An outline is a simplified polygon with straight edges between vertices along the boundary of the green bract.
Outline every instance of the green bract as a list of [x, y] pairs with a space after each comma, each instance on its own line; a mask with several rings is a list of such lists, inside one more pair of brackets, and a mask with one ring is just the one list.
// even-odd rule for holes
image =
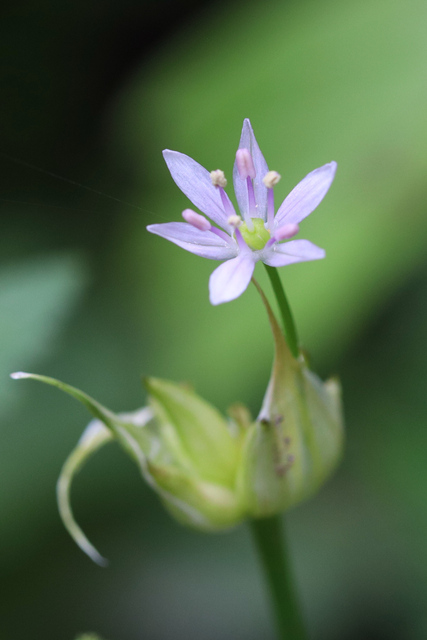
[[266, 517], [287, 509], [315, 492], [335, 467], [342, 449], [343, 431], [339, 382], [334, 380], [324, 383], [308, 369], [303, 358], [294, 358], [288, 348], [275, 317], [263, 293], [259, 290], [267, 310], [275, 342], [275, 356], [272, 373], [259, 417], [254, 421], [242, 405], [231, 407], [227, 419], [187, 386], [149, 377], [145, 382], [148, 393], [148, 406], [132, 413], [116, 415], [79, 390], [51, 378], [23, 373], [12, 374], [14, 378], [32, 378], [55, 386], [75, 397], [87, 407], [94, 417], [63, 467], [58, 483], [58, 504], [64, 524], [77, 543], [92, 559], [102, 565], [106, 562], [87, 539], [74, 520], [69, 501], [70, 486], [74, 475], [93, 453], [109, 441], [116, 440], [138, 466], [143, 477], [157, 493], [168, 510], [182, 523], [206, 531], [226, 529], [248, 518]]
[[263, 293], [258, 287], [268, 313], [275, 343], [275, 357], [271, 376], [259, 417], [247, 435], [239, 476], [240, 491], [245, 495], [248, 512], [252, 517], [263, 517], [275, 514], [286, 509], [303, 500], [318, 490], [337, 464], [342, 451], [343, 437], [343, 423], [340, 385], [338, 380], [332, 379], [324, 383], [308, 368], [302, 356], [297, 359], [293, 357], [284, 339], [276, 319]]

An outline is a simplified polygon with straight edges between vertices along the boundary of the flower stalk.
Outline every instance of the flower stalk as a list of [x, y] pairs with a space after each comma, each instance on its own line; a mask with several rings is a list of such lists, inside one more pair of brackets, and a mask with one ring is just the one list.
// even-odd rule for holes
[[278, 514], [265, 519], [255, 519], [251, 521], [251, 530], [268, 586], [272, 604], [275, 614], [277, 627], [282, 640], [308, 640], [299, 607], [291, 565], [287, 551], [281, 518]]
[[[283, 640], [307, 640], [296, 591], [296, 586], [289, 557], [289, 552], [283, 529], [283, 519], [278, 515], [274, 515], [267, 518], [250, 520], [250, 525], [252, 534], [268, 588], [272, 608], [274, 612], [279, 636]], [[297, 358], [299, 354], [298, 338], [296, 326], [293, 317], [281, 280], [276, 268], [265, 265], [278, 305], [282, 320], [284, 337], [293, 356]]]
[[289, 304], [278, 273], [276, 268], [266, 265], [264, 265], [266, 269], [277, 301], [281, 316], [283, 325], [284, 335], [292, 355], [297, 359], [299, 355], [299, 346], [297, 330]]
[[[275, 615], [277, 628], [280, 640], [307, 640], [307, 638], [298, 600], [295, 581], [292, 570], [287, 543], [283, 530], [283, 520], [278, 514], [265, 518], [250, 520], [250, 527], [269, 592], [272, 608]], [[289, 305], [277, 268], [264, 264], [277, 301], [282, 321], [283, 333], [290, 351], [295, 358], [299, 357], [298, 335], [291, 309]], [[254, 281], [255, 284], [259, 291], [259, 285]]]

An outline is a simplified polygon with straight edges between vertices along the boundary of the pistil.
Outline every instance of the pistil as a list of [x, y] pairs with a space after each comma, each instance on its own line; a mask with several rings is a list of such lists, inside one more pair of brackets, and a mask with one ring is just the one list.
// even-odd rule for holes
[[241, 233], [247, 245], [254, 251], [258, 251], [264, 248], [270, 239], [270, 232], [265, 226], [264, 220], [260, 218], [253, 218], [252, 221], [253, 227], [250, 231], [246, 222], [242, 224], [239, 230]]

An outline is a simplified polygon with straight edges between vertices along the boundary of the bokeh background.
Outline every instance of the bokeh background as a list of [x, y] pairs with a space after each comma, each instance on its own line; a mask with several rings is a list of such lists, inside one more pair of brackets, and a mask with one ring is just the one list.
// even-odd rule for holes
[[[287, 514], [288, 530], [303, 605], [313, 640], [415, 640], [427, 637], [427, 357], [427, 37], [427, 5], [424, 0], [287, 0], [283, 1], [65, 0], [8, 0], [0, 9], [0, 414], [0, 510], [1, 640], [72, 640], [79, 631], [96, 631], [108, 640], [162, 640], [167, 639], [242, 640], [274, 639], [274, 631], [249, 533], [244, 526], [228, 534], [209, 536], [189, 532], [170, 520], [133, 465], [113, 444], [102, 451], [77, 478], [72, 496], [77, 518], [100, 551], [112, 561], [107, 571], [94, 566], [72, 542], [57, 516], [54, 488], [62, 464], [89, 419], [82, 408], [57, 391], [31, 382], [11, 382], [8, 372], [24, 369], [56, 376], [83, 389], [118, 412], [144, 405], [141, 375], [149, 374], [193, 382], [200, 393], [223, 410], [239, 399], [257, 413], [272, 363], [272, 342], [263, 310], [253, 288], [235, 302], [213, 309], [208, 302], [207, 280], [214, 265], [145, 232], [146, 224], [178, 219], [187, 202], [171, 179], [161, 156], [162, 148], [180, 149], [210, 169], [222, 168], [230, 176], [243, 118], [250, 117], [268, 164], [284, 176], [276, 189], [278, 201], [308, 172], [334, 158], [339, 167], [334, 186], [316, 212], [304, 222], [301, 235], [327, 249], [327, 260], [283, 268], [282, 277], [313, 366], [323, 376], [339, 372], [344, 388], [347, 429], [346, 456], [337, 474], [316, 498]], [[258, 278], [269, 288], [259, 265]]]

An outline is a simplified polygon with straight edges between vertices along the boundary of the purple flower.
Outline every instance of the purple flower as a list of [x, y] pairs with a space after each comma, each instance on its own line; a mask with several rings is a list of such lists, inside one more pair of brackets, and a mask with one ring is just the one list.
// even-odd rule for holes
[[256, 141], [249, 119], [245, 118], [233, 171], [234, 188], [241, 215], [237, 216], [234, 207], [224, 189], [227, 183], [223, 172], [219, 170], [209, 172], [187, 155], [166, 149], [163, 154], [173, 179], [181, 190], [197, 208], [209, 217], [213, 224], [203, 216], [188, 208], [182, 214], [185, 222], [177, 222], [149, 225], [148, 230], [201, 257], [225, 261], [211, 275], [209, 283], [211, 303], [215, 305], [233, 300], [242, 294], [250, 282], [257, 261], [261, 261], [272, 267], [279, 267], [298, 262], [320, 259], [325, 256], [325, 251], [307, 240], [288, 240], [299, 232], [299, 223], [317, 207], [326, 194], [334, 178], [337, 164], [332, 162], [312, 171], [287, 196], [275, 215], [273, 189], [281, 177], [276, 171], [270, 171]]

